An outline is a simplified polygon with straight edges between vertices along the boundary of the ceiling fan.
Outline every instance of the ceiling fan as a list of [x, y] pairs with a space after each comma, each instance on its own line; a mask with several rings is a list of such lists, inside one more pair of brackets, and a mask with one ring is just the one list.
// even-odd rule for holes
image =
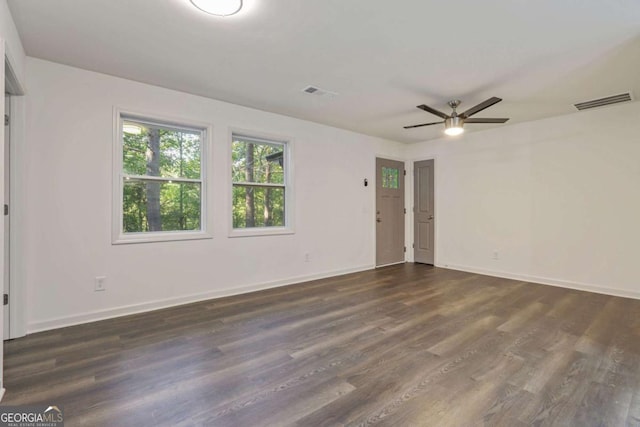
[[419, 105], [417, 108], [441, 117], [444, 121], [425, 123], [416, 125], [406, 126], [403, 128], [408, 129], [445, 123], [445, 133], [448, 135], [458, 135], [464, 132], [463, 127], [465, 123], [506, 123], [510, 118], [469, 118], [473, 115], [503, 100], [497, 97], [492, 97], [469, 109], [462, 113], [458, 114], [455, 109], [460, 105], [461, 100], [452, 100], [447, 103], [452, 108], [453, 112], [449, 115], [426, 105]]

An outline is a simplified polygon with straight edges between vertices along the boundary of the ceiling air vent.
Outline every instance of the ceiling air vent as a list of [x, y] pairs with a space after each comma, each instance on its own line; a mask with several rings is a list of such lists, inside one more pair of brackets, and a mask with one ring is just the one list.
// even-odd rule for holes
[[594, 108], [625, 102], [632, 101], [633, 99], [630, 92], [621, 94], [615, 95], [593, 100], [583, 102], [574, 104], [575, 107], [579, 110], [584, 110]]
[[315, 95], [319, 96], [328, 95], [335, 96], [338, 94], [315, 86], [308, 86], [301, 90], [306, 93]]

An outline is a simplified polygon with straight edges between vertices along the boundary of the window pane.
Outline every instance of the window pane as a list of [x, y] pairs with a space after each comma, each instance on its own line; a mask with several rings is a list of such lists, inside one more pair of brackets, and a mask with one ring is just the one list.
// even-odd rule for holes
[[151, 181], [132, 179], [124, 179], [123, 206], [123, 232], [128, 233], [135, 232], [166, 231], [201, 230], [200, 216], [201, 210], [201, 187], [199, 183], [178, 183], [166, 181]]
[[382, 188], [398, 189], [398, 184], [399, 170], [396, 168], [392, 168], [382, 167]]
[[284, 145], [275, 143], [271, 144], [246, 141], [234, 137], [232, 145], [232, 178], [233, 182], [268, 183], [284, 184]]
[[237, 185], [233, 185], [233, 228], [240, 228], [263, 227], [283, 227], [285, 223], [284, 211], [285, 203], [284, 196], [285, 192], [283, 187], [260, 187]]
[[201, 144], [202, 132], [195, 130], [174, 129], [132, 121], [123, 121], [123, 169], [126, 174], [165, 177], [176, 177], [194, 179], [199, 179], [201, 174]]

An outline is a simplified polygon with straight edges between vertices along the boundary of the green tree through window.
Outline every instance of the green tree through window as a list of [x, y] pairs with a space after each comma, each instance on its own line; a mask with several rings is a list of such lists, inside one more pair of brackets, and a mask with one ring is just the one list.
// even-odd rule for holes
[[382, 167], [382, 188], [399, 189], [398, 183], [399, 171], [397, 168], [392, 168]]
[[202, 147], [204, 130], [160, 124], [149, 121], [123, 117], [122, 127], [122, 233], [134, 233], [202, 230]]
[[282, 142], [265, 140], [237, 135], [234, 134], [232, 140], [233, 228], [282, 227], [286, 226], [285, 212], [286, 172], [286, 144]]

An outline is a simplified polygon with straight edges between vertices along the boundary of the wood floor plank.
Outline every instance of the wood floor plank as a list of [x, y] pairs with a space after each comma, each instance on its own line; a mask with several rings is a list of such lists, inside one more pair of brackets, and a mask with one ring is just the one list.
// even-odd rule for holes
[[640, 427], [640, 381], [637, 376], [636, 376], [633, 394], [630, 405], [627, 415], [626, 421], [626, 425], [636, 427]]
[[53, 404], [64, 406], [67, 426], [344, 426], [361, 425], [416, 426], [640, 426], [640, 301], [414, 264], [404, 264], [247, 294], [228, 297], [40, 333], [5, 342], [5, 395], [2, 405]]
[[575, 417], [575, 413], [589, 385], [585, 379], [589, 378], [589, 374], [594, 372], [594, 367], [582, 353], [574, 352], [568, 362], [567, 367], [560, 375], [555, 375], [538, 394], [538, 399], [525, 410], [521, 412], [520, 419], [524, 419], [531, 424], [549, 425], [560, 424], [570, 425], [571, 420]]
[[486, 316], [468, 325], [463, 329], [449, 334], [446, 338], [434, 345], [428, 348], [430, 352], [440, 356], [443, 356], [461, 348], [464, 344], [493, 329], [500, 323], [501, 319], [495, 316]]

